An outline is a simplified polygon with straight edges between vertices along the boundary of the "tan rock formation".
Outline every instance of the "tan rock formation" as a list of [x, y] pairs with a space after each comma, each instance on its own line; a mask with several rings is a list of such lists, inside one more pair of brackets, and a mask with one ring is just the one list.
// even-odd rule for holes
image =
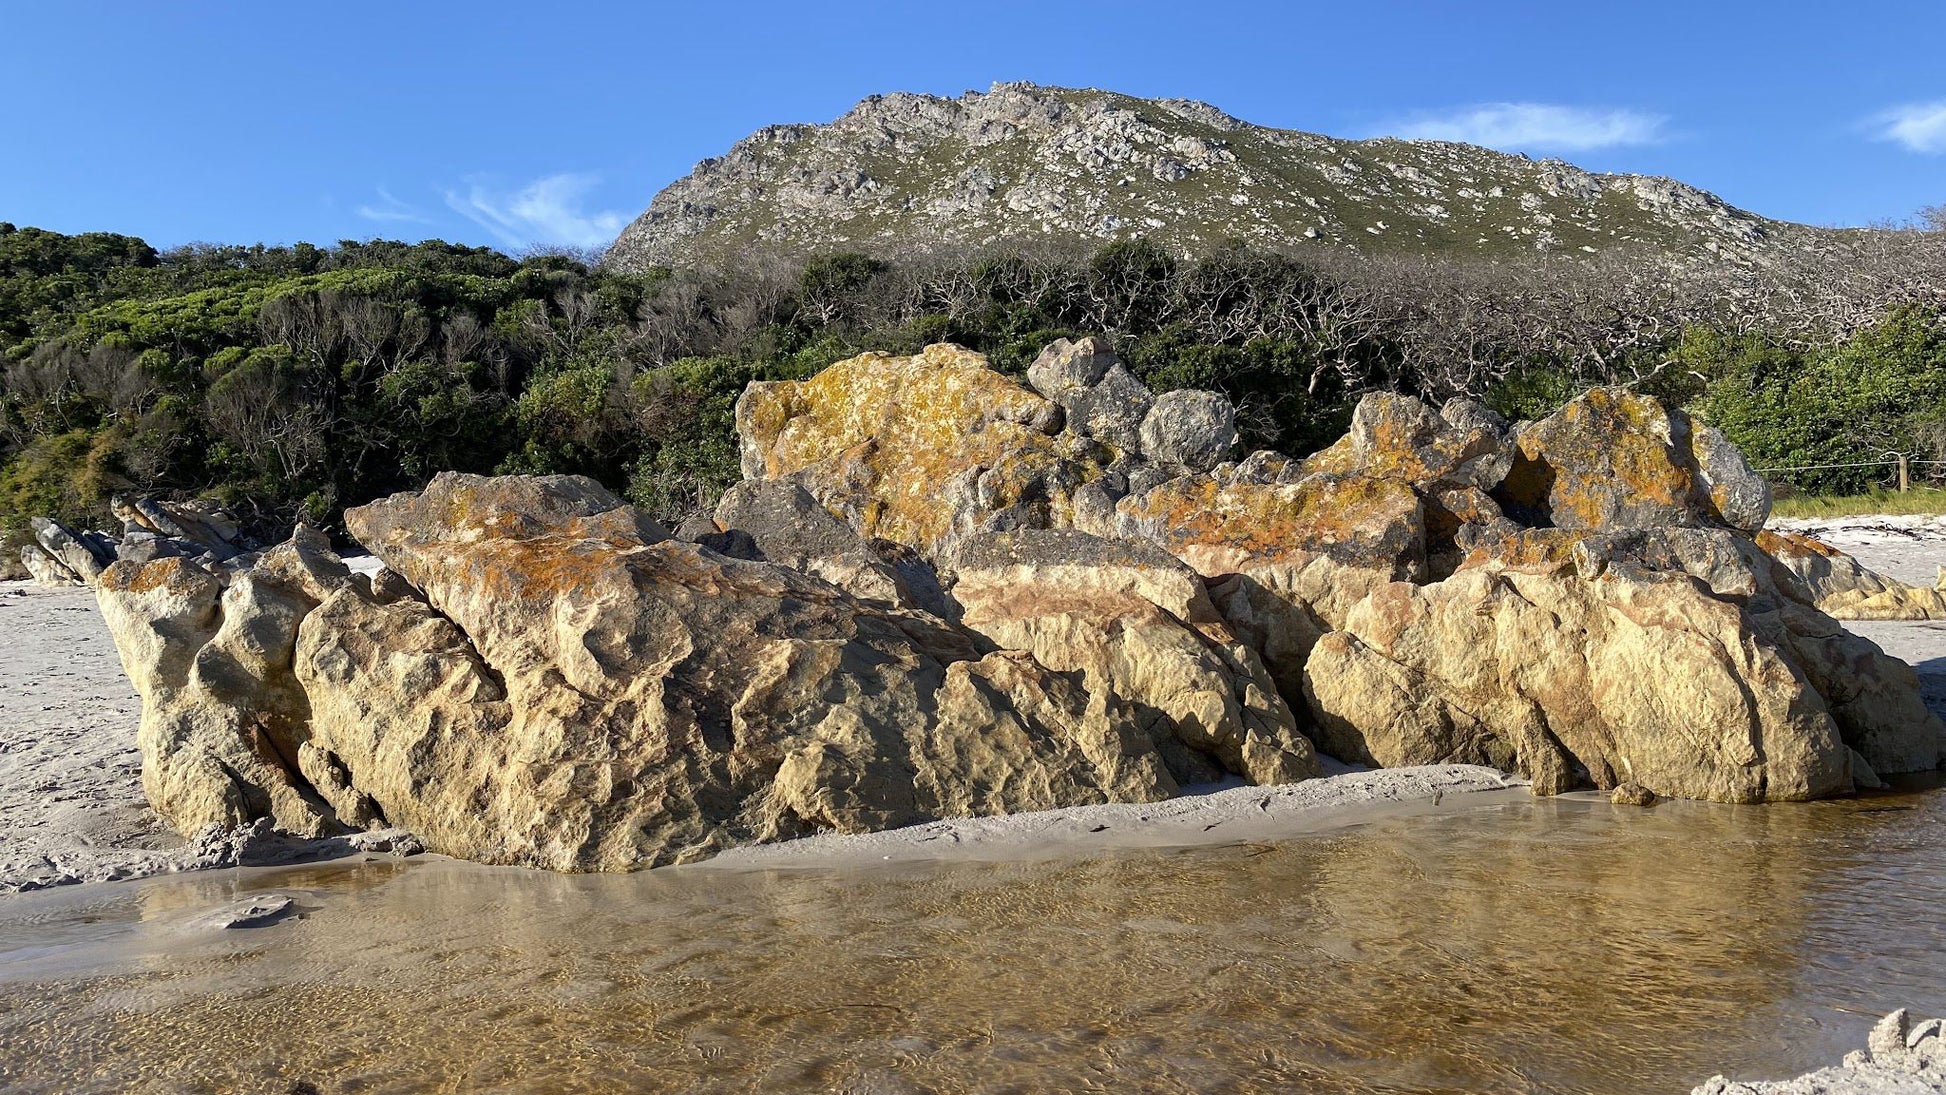
[[[1316, 750], [1386, 766], [1462, 760], [1526, 774], [1542, 794], [1586, 786], [1734, 802], [1813, 798], [1940, 765], [1942, 726], [1922, 705], [1914, 673], [1818, 611], [1813, 573], [1786, 542], [1747, 536], [1769, 501], [1715, 433], [1643, 396], [1600, 389], [1519, 430], [1463, 400], [1437, 413], [1405, 396], [1367, 398], [1344, 441], [1302, 463], [1270, 452], [1208, 466], [1229, 447], [1227, 405], [1214, 396], [1101, 403], [1121, 364], [1097, 341], [1053, 346], [1034, 371], [1060, 405], [991, 371], [977, 354], [940, 345], [908, 358], [864, 354], [803, 382], [753, 385], [737, 407], [748, 481], [676, 538], [586, 478], [440, 475], [425, 489], [348, 511], [348, 529], [387, 566], [374, 578], [351, 576], [311, 533], [257, 556], [121, 560], [102, 574], [100, 600], [143, 703], [144, 784], [155, 807], [184, 830], [269, 820], [294, 833], [395, 824], [416, 830], [433, 849], [487, 862], [615, 871], [697, 858], [735, 844], [1090, 803], [1152, 801], [1228, 771], [1267, 784], [1316, 774]], [[1136, 404], [1167, 411], [1150, 442], [1125, 437]]]
[[1672, 529], [1622, 535], [1550, 531], [1523, 532], [1512, 549], [1477, 553], [1451, 579], [1421, 587], [1398, 583], [1375, 592], [1355, 609], [1343, 631], [1324, 637], [1306, 667], [1307, 688], [1325, 751], [1388, 766], [1442, 759], [1469, 759], [1527, 773], [1541, 792], [1633, 782], [1661, 795], [1739, 802], [1812, 798], [1848, 791], [1854, 784], [1854, 749], [1870, 769], [1888, 772], [1929, 770], [1940, 763], [1940, 726], [1924, 709], [1911, 669], [1842, 629], [1777, 585], [1769, 558], [1728, 530]]
[[309, 704], [290, 672], [299, 621], [315, 606], [349, 584], [349, 574], [316, 534], [302, 530], [289, 542], [265, 552], [254, 568], [236, 575], [209, 571], [181, 557], [147, 563], [117, 562], [103, 573], [97, 590], [103, 614], [133, 684], [145, 703], [137, 741], [143, 751], [143, 787], [154, 808], [186, 835], [213, 824], [231, 828], [264, 817], [292, 834], [316, 835], [333, 826], [332, 811], [299, 771], [300, 755], [308, 741]]
[[306, 622], [296, 672], [313, 701], [313, 741], [345, 764], [351, 792], [370, 798], [389, 822], [411, 826], [435, 849], [478, 859], [574, 869], [627, 869], [699, 856], [728, 845], [834, 829], [856, 833], [934, 818], [1168, 797], [1177, 786], [1128, 709], [1088, 699], [1075, 682], [1016, 652], [979, 653], [968, 636], [936, 620], [861, 601], [822, 581], [776, 565], [737, 560], [667, 537], [589, 481], [566, 478], [490, 480], [444, 474], [420, 495], [402, 495], [347, 513], [351, 531], [429, 600], [375, 607], [346, 592]]
[[1766, 529], [1757, 536], [1757, 543], [1788, 569], [1820, 611], [1840, 620], [1946, 620], [1946, 584], [1932, 588], [1911, 585], [1867, 568], [1851, 555], [1807, 535]]
[[1080, 672], [1090, 695], [1126, 701], [1180, 783], [1205, 782], [1233, 772], [1261, 785], [1294, 782], [1320, 774], [1316, 755], [1253, 649], [1239, 641], [1208, 599], [1198, 575], [1164, 551], [1143, 542], [1107, 540], [1070, 530], [985, 534], [964, 540], [950, 561], [953, 577], [952, 595], [962, 609], [964, 625], [1001, 647], [1026, 651], [1051, 670]]

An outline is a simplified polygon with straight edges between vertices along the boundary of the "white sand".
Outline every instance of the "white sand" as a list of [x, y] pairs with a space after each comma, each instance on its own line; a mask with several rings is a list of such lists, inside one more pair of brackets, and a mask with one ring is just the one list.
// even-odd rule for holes
[[1442, 765], [1337, 774], [1296, 784], [1270, 787], [1242, 786], [1148, 804], [1095, 805], [1009, 816], [952, 820], [863, 835], [826, 834], [783, 843], [735, 848], [702, 863], [701, 868], [829, 867], [889, 861], [1019, 859], [1116, 849], [1170, 847], [1276, 839], [1323, 831], [1386, 817], [1447, 811], [1530, 797], [1526, 782], [1488, 768], [1464, 765]]
[[1869, 568], [1912, 585], [1931, 587], [1936, 583], [1939, 567], [1946, 564], [1946, 517], [1919, 515], [1889, 515], [1825, 519], [1792, 519], [1771, 521], [1771, 528], [1807, 535], [1850, 553]]
[[55, 884], [141, 876], [174, 869], [189, 854], [183, 843], [149, 810], [139, 784], [140, 760], [135, 741], [140, 709], [90, 590], [53, 590], [24, 582], [0, 583], [0, 759], [0, 893]]

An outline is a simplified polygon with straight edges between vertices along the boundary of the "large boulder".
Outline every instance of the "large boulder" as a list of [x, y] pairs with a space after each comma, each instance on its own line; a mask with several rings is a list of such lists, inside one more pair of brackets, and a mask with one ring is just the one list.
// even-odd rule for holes
[[[1166, 797], [1177, 787], [1126, 709], [1090, 702], [1074, 682], [1012, 652], [981, 654], [967, 635], [936, 620], [881, 607], [793, 569], [725, 557], [652, 531], [633, 511], [586, 480], [488, 480], [444, 474], [425, 490], [347, 512], [348, 528], [465, 637], [504, 695], [505, 725], [487, 722], [479, 738], [428, 751], [372, 740], [371, 712], [395, 701], [394, 733], [408, 743], [451, 732], [449, 720], [411, 706], [408, 675], [384, 662], [385, 642], [348, 650], [322, 620], [301, 646], [299, 676], [311, 682], [317, 732], [391, 821], [415, 827], [432, 847], [490, 861], [538, 863], [564, 869], [622, 869], [673, 861], [729, 845], [830, 829], [858, 832], [937, 818]], [[361, 761], [390, 747], [419, 766], [366, 781]], [[438, 669], [456, 695], [478, 691], [470, 665], [448, 659]], [[487, 813], [486, 828], [441, 823]], [[422, 610], [407, 605], [403, 622], [425, 628]], [[445, 755], [466, 758], [463, 768], [446, 768]]]
[[981, 356], [943, 343], [907, 358], [871, 353], [833, 365], [808, 380], [753, 383], [738, 401], [736, 417], [746, 479], [794, 476], [812, 496], [865, 537], [892, 540], [936, 558], [967, 533], [1023, 528], [1071, 527], [1076, 489], [1099, 474], [1113, 455], [1091, 440], [1059, 431], [1063, 416], [1059, 406], [988, 368]]
[[1516, 455], [1498, 493], [1504, 503], [1526, 523], [1570, 529], [1607, 529], [1718, 525], [1753, 534], [1763, 527], [1770, 509], [1770, 488], [1720, 432], [1651, 397], [1620, 388], [1596, 388], [1575, 399], [1553, 415], [1515, 431]]
[[1108, 540], [1072, 530], [986, 534], [963, 541], [951, 560], [952, 596], [961, 607], [963, 624], [1001, 647], [1026, 651], [1051, 669], [1081, 673], [1091, 696], [1126, 701], [1180, 783], [1206, 782], [1230, 772], [1262, 785], [1295, 782], [1320, 773], [1316, 755], [1253, 648], [1240, 642], [1209, 600], [1198, 575], [1159, 547], [1135, 541]]
[[1541, 791], [1560, 792], [1589, 781], [1602, 789], [1633, 782], [1661, 795], [1736, 802], [1817, 797], [1851, 789], [1850, 758], [1834, 721], [1783, 650], [1762, 641], [1746, 612], [1677, 569], [1662, 565], [1616, 565], [1615, 545], [1558, 533], [1533, 533], [1527, 551], [1481, 557], [1444, 581], [1421, 587], [1399, 582], [1377, 590], [1351, 613], [1344, 629], [1321, 639], [1305, 668], [1307, 691], [1325, 748], [1342, 757], [1390, 766], [1450, 759], [1490, 764], [1527, 775]]
[[1806, 799], [1844, 792], [1880, 773], [1929, 770], [1940, 765], [1941, 728], [1922, 706], [1910, 668], [1839, 628], [1778, 584], [1773, 561], [1728, 529], [1673, 529], [1611, 533], [1535, 530], [1472, 558], [1451, 578], [1428, 586], [1394, 583], [1359, 603], [1343, 629], [1320, 640], [1304, 672], [1322, 748], [1341, 756], [1390, 766], [1450, 759], [1492, 764], [1527, 774], [1542, 791], [1633, 783], [1661, 795], [1738, 802]]
[[157, 810], [184, 830], [267, 818], [299, 833], [390, 824], [413, 828], [433, 849], [477, 860], [575, 870], [621, 870], [697, 858], [731, 845], [832, 829], [855, 832], [939, 818], [1168, 797], [1179, 789], [1139, 712], [1114, 696], [1089, 696], [1075, 678], [931, 617], [860, 599], [821, 579], [772, 563], [736, 559], [677, 539], [587, 479], [443, 475], [424, 490], [347, 511], [347, 525], [417, 596], [382, 599], [306, 538], [273, 550], [249, 566], [212, 572], [184, 559], [111, 566], [100, 596], [132, 677], [144, 698], [145, 785]]

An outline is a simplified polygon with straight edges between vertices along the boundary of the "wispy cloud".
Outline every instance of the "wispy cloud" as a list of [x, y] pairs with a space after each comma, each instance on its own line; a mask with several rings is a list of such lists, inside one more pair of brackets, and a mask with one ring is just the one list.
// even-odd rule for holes
[[378, 187], [379, 200], [374, 203], [361, 204], [354, 209], [358, 215], [372, 221], [383, 223], [429, 223], [430, 219], [413, 206], [399, 200], [383, 187]]
[[599, 248], [611, 242], [628, 220], [622, 212], [586, 209], [586, 195], [600, 180], [594, 175], [564, 173], [542, 177], [515, 191], [496, 190], [482, 182], [470, 179], [466, 191], [446, 190], [445, 201], [455, 211], [488, 229], [506, 246], [516, 248], [551, 245], [565, 245], [580, 248]]
[[1610, 147], [1654, 144], [1666, 139], [1667, 116], [1626, 109], [1601, 109], [1555, 104], [1526, 102], [1481, 104], [1402, 117], [1381, 128], [1382, 134], [1406, 138], [1462, 142], [1506, 150], [1582, 151]]
[[1895, 142], [1914, 152], [1927, 153], [1946, 153], [1946, 100], [1924, 103], [1905, 104], [1883, 112], [1871, 120], [1870, 124], [1879, 140]]

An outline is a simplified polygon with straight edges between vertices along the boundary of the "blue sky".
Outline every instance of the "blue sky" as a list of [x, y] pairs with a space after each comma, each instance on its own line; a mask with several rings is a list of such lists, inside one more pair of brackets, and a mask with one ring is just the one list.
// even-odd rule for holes
[[953, 94], [1008, 79], [1203, 99], [1249, 121], [1345, 136], [1418, 135], [1472, 140], [1591, 167], [1675, 176], [1765, 215], [1830, 225], [1898, 219], [1946, 198], [1946, 3], [1561, 3], [1224, 3], [791, 3], [329, 3], [109, 3], [4, 1], [0, 56], [0, 219], [64, 231], [121, 230], [159, 244], [435, 237], [504, 247], [605, 242], [665, 184], [763, 124], [831, 120], [867, 94], [900, 90]]

